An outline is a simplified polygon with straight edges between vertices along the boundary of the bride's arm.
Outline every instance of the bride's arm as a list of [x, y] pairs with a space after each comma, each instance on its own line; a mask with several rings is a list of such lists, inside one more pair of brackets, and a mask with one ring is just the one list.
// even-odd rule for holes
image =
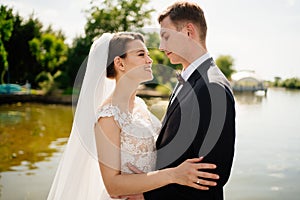
[[[95, 128], [97, 148], [98, 152], [100, 169], [104, 183], [108, 193], [112, 196], [128, 195], [133, 194], [139, 194], [173, 183], [184, 185], [204, 190], [209, 188], [197, 184], [198, 176], [203, 177], [203, 172], [198, 171], [198, 169], [208, 169], [216, 167], [212, 164], [196, 163], [200, 161], [199, 158], [187, 160], [177, 167], [160, 170], [143, 174], [121, 174], [120, 165], [121, 167], [120, 150], [120, 129], [112, 117], [106, 117], [104, 118], [100, 118]], [[201, 179], [201, 185], [214, 185], [212, 182]]]

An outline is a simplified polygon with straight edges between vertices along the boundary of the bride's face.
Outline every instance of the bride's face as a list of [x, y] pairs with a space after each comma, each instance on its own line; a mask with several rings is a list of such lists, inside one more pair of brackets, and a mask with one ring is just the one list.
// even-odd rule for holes
[[127, 44], [127, 51], [126, 56], [123, 60], [124, 70], [124, 75], [132, 80], [136, 80], [140, 82], [143, 82], [148, 81], [153, 79], [152, 68], [151, 70], [153, 60], [150, 58], [149, 53], [144, 43], [140, 40], [133, 40]]

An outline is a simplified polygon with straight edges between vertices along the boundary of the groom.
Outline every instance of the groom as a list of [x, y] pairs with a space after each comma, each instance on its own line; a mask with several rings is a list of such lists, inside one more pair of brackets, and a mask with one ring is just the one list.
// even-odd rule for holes
[[[207, 30], [206, 21], [202, 10], [196, 3], [186, 2], [176, 2], [165, 10], [158, 18], [161, 28], [161, 39], [160, 48], [167, 56], [172, 64], [181, 64], [183, 68], [181, 75], [180, 81], [173, 92], [165, 117], [162, 124], [162, 128], [156, 144], [158, 152], [157, 157], [157, 168], [175, 167], [187, 159], [204, 156], [203, 162], [216, 164], [217, 168], [213, 170], [207, 170], [207, 172], [218, 174], [220, 178], [217, 182], [217, 186], [212, 187], [208, 190], [198, 190], [193, 188], [175, 184], [171, 184], [144, 194], [145, 199], [154, 200], [181, 200], [185, 199], [190, 200], [215, 200], [223, 199], [223, 187], [228, 180], [233, 162], [235, 138], [235, 101], [228, 81], [216, 65], [214, 61], [207, 51], [206, 44], [206, 34]], [[205, 184], [202, 179], [197, 180], [196, 184]]]

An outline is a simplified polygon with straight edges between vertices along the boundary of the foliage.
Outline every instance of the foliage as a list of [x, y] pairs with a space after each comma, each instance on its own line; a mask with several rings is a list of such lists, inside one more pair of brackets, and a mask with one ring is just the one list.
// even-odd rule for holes
[[[45, 31], [42, 31], [43, 25], [33, 14], [29, 16], [29, 19], [25, 20], [17, 14], [11, 13], [10, 18], [12, 22], [13, 29], [11, 33], [11, 37], [6, 41], [4, 41], [4, 45], [7, 52], [7, 60], [9, 64], [9, 70], [7, 76], [11, 83], [15, 83], [24, 84], [28, 81], [35, 88], [39, 84], [35, 81], [38, 74], [40, 74], [43, 70], [47, 71], [51, 71], [52, 75], [55, 73], [58, 68], [54, 66], [60, 65], [61, 70], [63, 61], [67, 59], [67, 50], [64, 41], [65, 37], [61, 31], [54, 31], [50, 25]], [[45, 48], [45, 42], [50, 44], [53, 43], [55, 48], [50, 51]], [[34, 47], [35, 49], [34, 53], [31, 51]], [[1, 15], [5, 12], [1, 11]], [[53, 68], [57, 68], [54, 71]], [[42, 40], [46, 41], [43, 43]]]
[[[150, 0], [133, 0], [127, 1], [123, 0], [119, 1], [115, 0], [111, 1], [107, 0], [103, 1], [96, 0], [92, 0], [90, 9], [86, 12], [88, 21], [85, 27], [85, 35], [76, 37], [70, 49], [64, 44], [65, 36], [61, 31], [54, 31], [50, 25], [44, 29], [42, 24], [33, 14], [29, 16], [29, 19], [25, 20], [17, 13], [13, 14], [12, 10], [1, 5], [1, 44], [3, 44], [1, 50], [1, 58], [7, 57], [7, 62], [6, 67], [9, 62], [9, 72], [7, 75], [12, 83], [24, 84], [27, 80], [35, 89], [38, 85], [49, 89], [53, 87], [66, 88], [71, 87], [79, 68], [86, 59], [92, 42], [95, 38], [105, 32], [126, 31], [137, 30], [150, 22], [152, 10], [144, 7]], [[8, 39], [9, 33], [5, 37], [3, 41], [4, 36], [3, 32], [7, 30], [11, 30], [11, 37]], [[13, 29], [4, 29], [4, 23], [10, 25]], [[4, 68], [4, 64], [1, 64], [0, 73]], [[8, 16], [3, 20], [3, 16]], [[53, 77], [56, 73], [57, 77]], [[40, 79], [44, 77], [43, 81]], [[39, 84], [37, 81], [41, 81]], [[7, 52], [6, 54], [3, 49]]]
[[278, 87], [280, 86], [281, 78], [282, 77], [275, 77], [274, 80], [273, 86]]
[[55, 89], [60, 88], [64, 88], [68, 85], [64, 85], [69, 82], [68, 77], [65, 73], [59, 70], [53, 75], [49, 72], [43, 71], [39, 74], [37, 76], [35, 80], [38, 84], [41, 89], [42, 89], [44, 94], [51, 94]]
[[228, 79], [231, 79], [232, 72], [233, 73], [236, 71], [233, 68], [234, 63], [234, 59], [229, 55], [221, 55], [216, 59], [216, 63], [217, 65], [223, 73]]
[[73, 44], [71, 48], [69, 48], [68, 54], [68, 58], [64, 66], [65, 66], [65, 71], [68, 77], [69, 77], [69, 81], [68, 86], [73, 86], [76, 76], [80, 68], [86, 59], [88, 55], [91, 44], [89, 40], [85, 37], [77, 37], [73, 42]]
[[159, 50], [160, 38], [159, 34], [156, 32], [150, 32], [145, 34], [146, 45], [149, 51], [150, 57], [151, 57], [153, 61], [153, 65], [152, 69], [154, 77], [154, 79], [150, 82], [145, 84], [149, 87], [153, 88], [157, 91], [159, 91], [164, 94], [169, 93], [176, 83], [177, 79], [173, 77], [175, 77], [175, 70], [181, 68], [181, 65], [175, 65], [171, 64], [169, 59], [167, 57], [164, 52]]
[[292, 89], [300, 89], [300, 79], [298, 78], [289, 78], [285, 80], [281, 83], [282, 88], [283, 87], [284, 87]]
[[55, 37], [62, 40], [63, 41], [66, 39], [62, 31], [63, 30], [59, 30], [57, 31], [53, 30], [52, 26], [50, 24], [46, 29], [46, 30], [42, 32], [50, 34], [55, 35]]
[[37, 75], [42, 71], [42, 68], [35, 58], [31, 53], [29, 47], [29, 41], [36, 37], [40, 37], [41, 33], [42, 26], [41, 22], [32, 15], [30, 16], [28, 20], [23, 20], [17, 13], [13, 18], [14, 22], [13, 23], [14, 28], [10, 40], [5, 43], [5, 46], [8, 52], [9, 71], [10, 79], [11, 83], [20, 83], [24, 84], [28, 80], [34, 88], [38, 85], [34, 81]]
[[39, 74], [38, 74], [35, 80], [38, 84], [41, 89], [43, 90], [44, 94], [45, 94], [49, 93], [48, 94], [52, 92], [54, 88], [54, 79], [50, 72], [43, 71]]
[[103, 34], [105, 32], [116, 32], [132, 30], [143, 27], [146, 24], [150, 24], [151, 14], [154, 10], [152, 9], [145, 9], [145, 5], [149, 3], [149, 0], [105, 0], [99, 5], [96, 4], [100, 1], [94, 0], [91, 1], [92, 6], [91, 9], [87, 11], [89, 15], [85, 29], [86, 36], [92, 40], [96, 37]]
[[[58, 70], [61, 65], [67, 60], [67, 52], [68, 46], [63, 42], [64, 37], [60, 35], [56, 36], [55, 33], [51, 33], [48, 28], [48, 33], [43, 33], [40, 38], [33, 38], [29, 43], [30, 49], [33, 55], [35, 55], [37, 60], [43, 68], [43, 70], [37, 77], [35, 81], [38, 82], [40, 87], [47, 93], [51, 93], [55, 88], [59, 86], [59, 84], [55, 84], [58, 80], [63, 81], [67, 81], [62, 72]], [[60, 77], [60, 79], [56, 79], [56, 77]]]
[[29, 43], [30, 49], [34, 56], [35, 55], [37, 60], [46, 71], [51, 72], [55, 72], [56, 67], [57, 68], [65, 62], [67, 58], [67, 46], [62, 39], [58, 38], [53, 34], [48, 33], [44, 33], [40, 38], [33, 38]]
[[104, 1], [92, 0], [90, 9], [86, 11], [87, 15], [87, 23], [85, 26], [85, 36], [80, 36], [74, 39], [73, 44], [68, 53], [68, 59], [65, 65], [67, 74], [70, 78], [70, 86], [74, 81], [78, 71], [84, 62], [88, 55], [90, 47], [92, 43], [95, 38], [101, 36], [104, 32], [109, 32], [128, 31], [143, 27], [146, 24], [150, 22], [152, 9], [144, 9], [145, 5], [150, 1], [148, 0], [128, 0], [130, 1], [122, 0], [115, 0], [111, 1], [107, 0]]
[[274, 77], [274, 82], [273, 82], [269, 85], [276, 87], [282, 87], [290, 89], [300, 89], [300, 78], [293, 77], [293, 78], [282, 79], [281, 77]]
[[149, 33], [143, 34], [145, 35], [146, 45], [149, 51], [150, 55], [153, 60], [153, 63], [154, 65], [159, 64], [165, 65], [172, 68], [178, 70], [179, 68], [180, 70], [182, 66], [180, 65], [175, 65], [170, 63], [170, 61], [164, 53], [163, 51], [159, 50], [160, 38], [159, 34], [156, 32], [151, 32]]
[[8, 53], [7, 52], [4, 45], [4, 42], [9, 40], [12, 34], [13, 28], [13, 18], [12, 9], [10, 9], [5, 6], [1, 5], [0, 10], [0, 28], [1, 26], [0, 33], [0, 63], [1, 79], [1, 83], [4, 84], [4, 76], [5, 74], [8, 70], [8, 64], [9, 64], [7, 60]]
[[65, 71], [58, 70], [60, 71], [57, 71], [54, 77], [54, 80], [58, 88], [63, 89], [67, 88], [70, 82], [70, 78]]
[[158, 33], [156, 32], [151, 32], [144, 34], [145, 35], [146, 45], [148, 49], [158, 49], [160, 44], [160, 37]]

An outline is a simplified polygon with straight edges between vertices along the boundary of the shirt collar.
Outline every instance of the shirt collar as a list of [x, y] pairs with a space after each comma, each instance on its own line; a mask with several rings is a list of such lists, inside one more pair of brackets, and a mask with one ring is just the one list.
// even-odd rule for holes
[[181, 72], [182, 77], [186, 82], [188, 79], [197, 68], [198, 67], [205, 61], [209, 58], [211, 57], [209, 53], [206, 53], [200, 57], [190, 64], [186, 69]]

